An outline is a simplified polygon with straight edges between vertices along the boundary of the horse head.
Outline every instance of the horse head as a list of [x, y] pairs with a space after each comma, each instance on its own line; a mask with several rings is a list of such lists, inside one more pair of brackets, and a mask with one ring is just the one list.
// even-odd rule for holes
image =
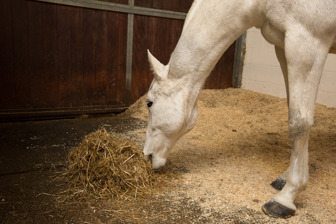
[[153, 169], [159, 169], [165, 165], [168, 152], [173, 148], [178, 139], [193, 128], [196, 122], [198, 113], [196, 99], [191, 92], [193, 91], [189, 83], [181, 76], [173, 75], [169, 65], [162, 65], [148, 50], [148, 59], [152, 70], [154, 74], [154, 78], [149, 89], [146, 100], [149, 112], [149, 118], [144, 149], [144, 155], [152, 161]]

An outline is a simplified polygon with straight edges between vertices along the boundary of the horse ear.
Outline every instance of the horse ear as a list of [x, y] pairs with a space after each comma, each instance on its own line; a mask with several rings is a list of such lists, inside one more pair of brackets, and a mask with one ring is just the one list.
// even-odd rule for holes
[[163, 78], [163, 74], [165, 67], [161, 62], [160, 62], [151, 54], [149, 50], [147, 50], [148, 55], [148, 59], [151, 69], [153, 72], [156, 78], [161, 79]]

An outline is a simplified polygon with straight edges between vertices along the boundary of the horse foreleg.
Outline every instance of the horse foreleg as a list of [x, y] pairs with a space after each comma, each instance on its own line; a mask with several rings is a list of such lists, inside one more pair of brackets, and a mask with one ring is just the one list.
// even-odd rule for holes
[[[287, 61], [285, 55], [285, 53], [283, 49], [277, 46], [275, 46], [275, 52], [281, 68], [283, 75], [285, 83], [287, 99], [287, 106], [289, 103], [289, 91], [288, 78]], [[278, 190], [282, 190], [286, 183], [286, 179], [287, 181], [289, 171], [287, 170], [283, 173], [273, 182], [271, 184], [272, 187]]]
[[305, 189], [308, 179], [308, 142], [310, 130], [313, 124], [316, 98], [319, 84], [326, 56], [329, 50], [327, 46], [323, 44], [323, 41], [317, 40], [309, 33], [303, 31], [299, 32], [295, 28], [292, 32], [287, 31], [285, 39], [285, 58], [287, 62], [288, 78], [288, 95], [289, 117], [288, 123], [290, 136], [292, 141], [292, 149], [290, 161], [290, 165], [286, 172], [282, 174], [281, 179], [284, 179], [285, 184], [281, 191], [277, 194], [268, 202], [262, 208], [265, 213], [269, 215], [283, 218], [287, 218], [294, 214], [296, 209], [294, 201], [299, 192]]

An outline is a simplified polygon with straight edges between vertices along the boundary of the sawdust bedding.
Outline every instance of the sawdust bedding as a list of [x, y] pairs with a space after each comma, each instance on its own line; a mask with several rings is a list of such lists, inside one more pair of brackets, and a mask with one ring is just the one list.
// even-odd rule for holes
[[[263, 215], [260, 208], [266, 202], [277, 192], [270, 185], [289, 165], [291, 142], [288, 134], [287, 111], [286, 100], [241, 89], [228, 89], [224, 90], [202, 90], [199, 99], [199, 117], [195, 128], [180, 140], [168, 157], [168, 167], [174, 167], [180, 170], [181, 178], [176, 182], [177, 190], [166, 193], [171, 197], [181, 191], [189, 198], [200, 203], [206, 215], [212, 211], [229, 214], [238, 217], [239, 223], [243, 220], [254, 223], [336, 223], [336, 141], [336, 108], [330, 108], [320, 105], [316, 106], [315, 123], [311, 131], [309, 146], [310, 160], [309, 164], [310, 172], [310, 181], [305, 192], [301, 193], [296, 200], [297, 210], [296, 215], [288, 220], [274, 220]], [[144, 96], [128, 109], [125, 115], [147, 121], [148, 115]], [[145, 136], [145, 129], [127, 133], [129, 138], [137, 142], [138, 147], [142, 148]]]

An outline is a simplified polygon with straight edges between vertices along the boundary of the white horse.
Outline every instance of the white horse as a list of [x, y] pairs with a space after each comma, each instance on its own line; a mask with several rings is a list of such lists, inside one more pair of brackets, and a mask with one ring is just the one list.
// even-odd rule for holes
[[285, 79], [289, 112], [288, 122], [292, 145], [292, 153], [289, 167], [272, 185], [281, 191], [262, 207], [262, 211], [271, 216], [286, 218], [294, 214], [296, 208], [294, 200], [298, 193], [304, 189], [308, 181], [308, 141], [310, 129], [313, 124], [316, 99], [320, 80], [326, 57], [330, 51], [336, 54], [336, 0], [328, 0], [311, 1], [303, 0], [195, 0], [186, 18], [181, 36], [168, 64], [164, 66], [148, 52], [149, 61], [154, 74], [154, 79], [150, 87], [147, 98], [147, 103], [150, 113], [144, 149], [144, 155], [152, 160], [153, 168], [157, 169], [165, 165], [167, 155], [179, 138], [194, 127], [198, 115], [197, 104], [197, 99], [204, 82], [223, 53], [243, 32], [254, 26], [260, 29], [265, 39], [275, 46], [275, 51]]

